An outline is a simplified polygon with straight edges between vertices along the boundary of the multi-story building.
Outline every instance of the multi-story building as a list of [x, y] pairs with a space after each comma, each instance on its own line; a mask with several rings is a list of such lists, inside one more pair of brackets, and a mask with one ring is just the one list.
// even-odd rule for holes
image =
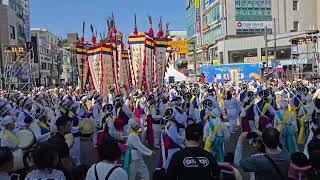
[[[16, 88], [24, 86], [23, 84], [30, 81], [30, 74], [31, 70], [29, 64], [24, 62], [28, 61], [32, 63], [29, 55], [26, 51], [17, 53], [18, 52], [13, 51], [11, 47], [18, 47], [26, 49], [26, 42], [31, 42], [30, 33], [30, 27], [29, 4], [29, 0], [0, 0], [0, 42], [1, 46], [0, 51], [0, 60], [2, 70], [5, 78], [4, 79], [7, 88]], [[7, 49], [11, 48], [10, 50]]]
[[60, 83], [62, 84], [66, 84], [70, 85], [72, 82], [72, 64], [71, 66], [72, 60], [72, 55], [70, 51], [70, 48], [68, 51], [66, 47], [61, 47], [59, 51], [59, 59], [60, 59], [62, 63], [61, 62], [62, 69], [60, 77]]
[[[291, 50], [292, 38], [304, 38], [308, 36], [307, 31], [315, 30], [319, 30], [320, 26], [320, 0], [186, 0], [187, 33], [191, 44], [188, 49], [192, 50], [192, 43], [198, 41], [200, 36], [201, 41], [196, 43], [196, 58], [198, 63], [204, 64], [208, 61], [213, 64], [252, 62], [260, 62], [267, 59], [272, 60], [283, 60], [280, 62], [283, 66], [292, 64], [294, 61], [291, 56]], [[197, 22], [197, 3], [200, 4], [200, 14], [201, 19], [200, 34], [195, 32], [199, 29]], [[299, 57], [304, 59], [304, 63], [310, 64], [315, 56], [311, 56]], [[309, 49], [301, 47], [299, 50], [306, 49], [309, 53], [315, 51], [309, 41]], [[193, 51], [189, 51], [188, 58], [193, 59]], [[268, 56], [265, 55], [266, 39], [267, 39]], [[278, 40], [275, 43], [274, 38]], [[267, 38], [264, 38], [267, 33]], [[193, 18], [193, 21], [189, 20]]]
[[57, 37], [46, 29], [36, 28], [31, 28], [32, 36], [32, 37], [36, 39], [37, 45], [38, 61], [38, 65], [39, 77], [37, 78], [40, 85], [46, 85], [44, 86], [54, 85], [60, 81], [59, 75], [60, 77], [59, 67], [61, 63], [59, 58], [59, 41]]
[[[60, 50], [60, 54], [62, 61], [62, 68], [61, 81], [65, 83], [66, 84], [72, 85], [76, 85], [78, 80], [77, 71], [76, 55], [75, 51], [76, 47], [76, 44], [79, 40], [78, 33], [68, 33], [67, 35], [67, 39], [62, 42], [64, 43], [61, 43]], [[63, 54], [61, 53], [62, 51], [63, 53]], [[65, 60], [66, 58], [67, 60], [67, 61]]]

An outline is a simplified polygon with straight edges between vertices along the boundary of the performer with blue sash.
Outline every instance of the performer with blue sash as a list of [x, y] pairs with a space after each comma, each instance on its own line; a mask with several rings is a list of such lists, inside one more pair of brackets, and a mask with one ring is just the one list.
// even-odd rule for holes
[[295, 138], [298, 131], [296, 119], [293, 113], [288, 110], [288, 104], [285, 100], [280, 103], [280, 110], [276, 112], [274, 123], [274, 127], [276, 127], [280, 133], [280, 144], [281, 142], [283, 148], [287, 149], [287, 151], [291, 154], [292, 154], [298, 151], [297, 146]]
[[[230, 134], [228, 129], [221, 120], [220, 118], [221, 114], [219, 110], [219, 109], [216, 108], [209, 112], [209, 119], [206, 123], [203, 130], [203, 139], [205, 143], [205, 150], [208, 150], [207, 149], [214, 154], [218, 162], [224, 162], [224, 142], [228, 140], [230, 138]], [[208, 103], [204, 103], [208, 105], [205, 106], [209, 106], [210, 109], [210, 104]]]

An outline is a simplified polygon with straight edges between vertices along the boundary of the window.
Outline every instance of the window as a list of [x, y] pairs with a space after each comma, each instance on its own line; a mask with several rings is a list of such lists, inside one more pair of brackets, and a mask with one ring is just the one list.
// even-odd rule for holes
[[41, 63], [42, 70], [43, 68], [45, 71], [46, 67], [46, 63]]
[[298, 10], [298, 0], [293, 0], [293, 10], [296, 11]]
[[294, 21], [293, 24], [293, 30], [298, 31], [299, 27], [299, 22], [298, 21]]
[[9, 26], [10, 38], [15, 39], [16, 34], [15, 33], [15, 27], [11, 25]]

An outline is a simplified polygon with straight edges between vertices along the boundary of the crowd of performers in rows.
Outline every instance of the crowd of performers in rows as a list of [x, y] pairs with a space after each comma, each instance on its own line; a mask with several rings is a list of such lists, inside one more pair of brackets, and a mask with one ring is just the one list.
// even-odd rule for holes
[[[58, 117], [67, 116], [72, 123], [71, 133], [66, 136], [72, 158], [77, 165], [81, 164], [80, 156], [81, 152], [80, 145], [80, 137], [92, 138], [92, 148], [97, 147], [105, 138], [113, 138], [118, 140], [123, 150], [124, 167], [129, 173], [129, 177], [134, 179], [136, 175], [149, 178], [148, 169], [141, 155], [151, 156], [152, 152], [146, 145], [152, 146], [160, 149], [159, 167], [167, 168], [173, 154], [183, 148], [185, 139], [184, 130], [188, 124], [197, 123], [203, 125], [204, 137], [204, 149], [214, 154], [218, 162], [224, 162], [224, 144], [230, 138], [230, 134], [236, 132], [239, 122], [242, 131], [251, 131], [255, 129], [261, 130], [267, 127], [276, 127], [281, 134], [281, 144], [290, 154], [298, 151], [298, 144], [305, 145], [313, 136], [312, 129], [317, 127], [317, 109], [314, 103], [311, 90], [307, 87], [300, 84], [287, 86], [279, 90], [275, 90], [273, 85], [262, 86], [252, 82], [244, 82], [238, 86], [231, 83], [221, 84], [172, 84], [164, 87], [162, 93], [157, 89], [147, 96], [139, 90], [135, 90], [128, 94], [115, 93], [115, 89], [113, 85], [109, 87], [110, 93], [106, 98], [95, 92], [80, 94], [79, 88], [75, 90], [71, 87], [64, 89], [47, 89], [42, 87], [27, 94], [16, 92], [7, 93], [2, 90], [0, 99], [1, 131], [1, 146], [7, 146], [14, 152], [21, 155], [24, 151], [30, 149], [35, 143], [48, 141], [57, 130], [55, 122]], [[25, 167], [18, 158], [15, 162], [15, 170]]]

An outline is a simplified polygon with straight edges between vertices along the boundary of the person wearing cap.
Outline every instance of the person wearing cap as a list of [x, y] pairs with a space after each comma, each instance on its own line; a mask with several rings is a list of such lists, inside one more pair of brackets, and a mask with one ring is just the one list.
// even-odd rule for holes
[[185, 143], [187, 147], [173, 154], [171, 161], [167, 170], [167, 180], [193, 180], [197, 179], [201, 180], [218, 179], [220, 173], [220, 169], [218, 166], [217, 162], [212, 154], [206, 151], [201, 148], [201, 144], [203, 136], [202, 126], [198, 124], [192, 124], [187, 126], [186, 131], [186, 139]]
[[121, 94], [120, 94], [115, 97], [114, 115], [115, 119], [116, 117], [115, 124], [116, 128], [123, 131], [126, 135], [127, 131], [128, 126], [127, 125], [130, 118], [134, 117], [133, 113], [129, 110], [129, 109], [124, 103], [123, 99], [123, 95]]
[[[129, 180], [135, 180], [136, 178], [140, 179], [149, 180], [149, 173], [148, 168], [145, 163], [143, 159], [142, 155], [148, 156], [152, 156], [152, 151], [142, 144], [142, 143], [138, 135], [138, 132], [140, 127], [136, 120], [132, 118], [131, 118], [128, 123], [128, 135], [127, 146], [128, 146], [125, 159], [125, 167], [129, 167], [124, 169], [128, 170], [127, 171], [129, 178]], [[132, 158], [128, 158], [128, 156], [130, 157]], [[129, 166], [126, 165], [129, 164]]]
[[[154, 147], [159, 148], [160, 148], [160, 141], [161, 131], [163, 127], [163, 126], [161, 123], [162, 116], [160, 115], [160, 111], [156, 106], [156, 100], [154, 95], [152, 93], [148, 98], [148, 112], [147, 119], [152, 119], [151, 120], [152, 126], [152, 132], [151, 134], [149, 130], [149, 136], [153, 135], [153, 137], [148, 137], [150, 138], [154, 138], [152, 139]], [[148, 120], [146, 121], [149, 122]]]
[[258, 102], [254, 104], [254, 116], [256, 129], [262, 130], [262, 129], [266, 128], [273, 127], [273, 126], [272, 122], [275, 115], [276, 111], [270, 103], [269, 104], [268, 98], [270, 94], [269, 93], [271, 92], [264, 90], [260, 90], [262, 91], [258, 91], [261, 98], [262, 99]]
[[237, 120], [239, 119], [240, 108], [241, 106], [239, 100], [233, 97], [231, 91], [227, 91], [227, 95], [226, 99], [224, 103], [224, 108], [227, 116], [230, 122], [230, 131], [231, 133], [235, 133], [236, 128], [237, 124]]
[[306, 141], [306, 145], [313, 137], [313, 133], [312, 129], [317, 127], [316, 126], [315, 116], [318, 111], [312, 99], [312, 96], [308, 95], [305, 99], [306, 99], [306, 104], [301, 107], [298, 113], [298, 116], [300, 120], [300, 126], [299, 133], [297, 141], [298, 144], [303, 145]]
[[39, 142], [44, 142], [48, 140], [51, 137], [50, 128], [48, 124], [43, 117], [45, 112], [43, 107], [36, 110], [36, 114], [32, 117], [27, 115], [24, 119], [25, 126], [23, 127], [33, 132], [34, 135], [38, 143]]
[[284, 101], [283, 100], [280, 104], [280, 110], [275, 113], [274, 127], [280, 132], [280, 144], [281, 142], [283, 148], [287, 149], [287, 151], [291, 154], [297, 152], [297, 147], [296, 140], [295, 138], [298, 131], [296, 119], [294, 115], [291, 111], [288, 110], [288, 102]]
[[17, 149], [19, 144], [19, 140], [13, 132], [14, 128], [15, 130], [15, 126], [14, 117], [12, 116], [4, 116], [0, 121], [2, 128], [3, 129], [0, 135], [1, 141], [1, 147], [6, 147], [6, 146], [12, 150], [13, 150]]
[[88, 96], [84, 95], [82, 95], [78, 98], [80, 98], [80, 102], [79, 102], [80, 104], [76, 112], [76, 114], [79, 119], [84, 118], [88, 118], [93, 114], [89, 113], [89, 110], [86, 104], [87, 100], [88, 100]]
[[93, 119], [98, 122], [101, 122], [103, 113], [102, 112], [102, 102], [103, 100], [101, 95], [97, 95], [94, 97], [93, 112]]
[[142, 93], [139, 89], [136, 94], [135, 103], [134, 101], [135, 105], [134, 112], [136, 119], [139, 119], [141, 125], [142, 131], [142, 141], [144, 141], [145, 135], [145, 97], [143, 95], [143, 91]]
[[103, 106], [104, 116], [98, 128], [99, 128], [98, 131], [99, 129], [97, 136], [97, 145], [98, 147], [101, 143], [103, 141], [107, 139], [114, 139], [119, 140], [121, 139], [121, 135], [122, 133], [115, 128], [113, 117], [114, 110], [114, 106], [111, 104], [107, 104]]
[[212, 152], [215, 156], [216, 157], [218, 162], [224, 162], [224, 142], [228, 140], [230, 138], [230, 134], [228, 128], [222, 123], [220, 118], [221, 114], [219, 109], [216, 108], [209, 112], [209, 117], [203, 129], [203, 139], [205, 143], [205, 145], [204, 149], [209, 152]]
[[[164, 134], [161, 141], [161, 145], [162, 153], [161, 151], [162, 157], [163, 167], [167, 169], [172, 156], [174, 153], [182, 149], [184, 146], [183, 144], [185, 140], [185, 136], [183, 135], [182, 135], [184, 127], [184, 124], [178, 122], [178, 119], [181, 118], [176, 108], [167, 108], [163, 116], [163, 119], [167, 122], [164, 128]], [[165, 157], [166, 155], [167, 154], [167, 158]], [[165, 152], [166, 152], [168, 153], [164, 153]]]
[[254, 110], [254, 92], [250, 91], [247, 91], [245, 96], [243, 100], [241, 111], [241, 120], [242, 132], [249, 132], [255, 129]]

